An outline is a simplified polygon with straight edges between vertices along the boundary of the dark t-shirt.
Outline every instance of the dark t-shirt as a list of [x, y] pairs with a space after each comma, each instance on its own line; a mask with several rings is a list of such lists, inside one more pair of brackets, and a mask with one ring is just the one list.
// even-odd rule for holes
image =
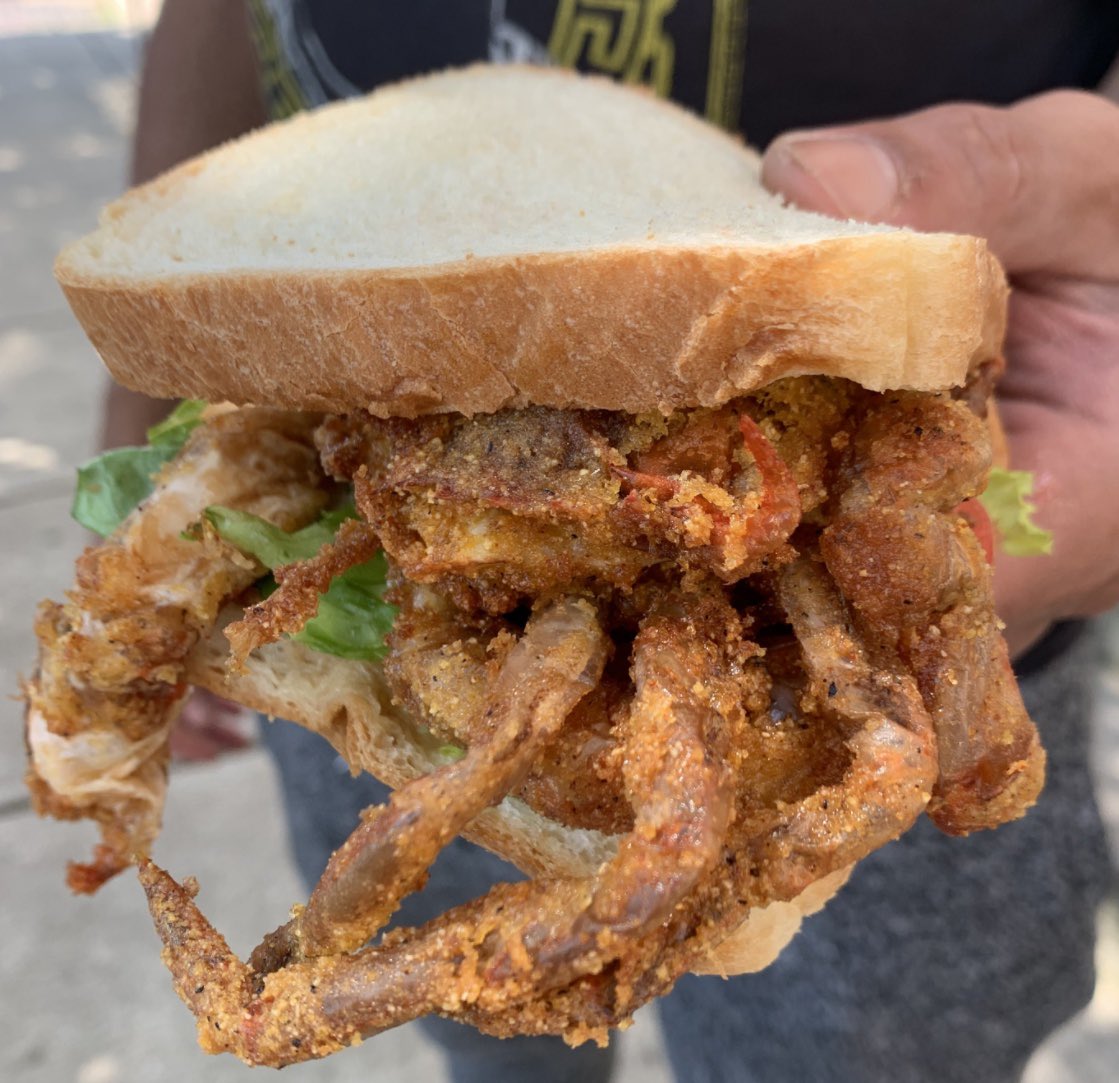
[[552, 62], [647, 85], [761, 146], [782, 130], [898, 113], [952, 99], [1005, 103], [1057, 86], [1096, 87], [1119, 51], [1119, 2], [1110, 0], [484, 0], [249, 0], [272, 114], [277, 116], [411, 75], [480, 60]]

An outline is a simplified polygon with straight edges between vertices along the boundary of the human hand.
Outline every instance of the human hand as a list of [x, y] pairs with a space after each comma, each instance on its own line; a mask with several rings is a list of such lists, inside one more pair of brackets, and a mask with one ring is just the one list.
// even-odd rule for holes
[[240, 706], [202, 689], [195, 689], [188, 698], [170, 737], [171, 758], [181, 761], [213, 760], [224, 753], [246, 747], [250, 743], [234, 724], [243, 712]]
[[1021, 652], [1056, 620], [1098, 614], [1119, 602], [1119, 108], [1096, 95], [1059, 90], [1004, 108], [949, 104], [896, 119], [781, 136], [765, 153], [763, 181], [799, 206], [842, 217], [984, 236], [1005, 266], [1013, 284], [1006, 351], [1008, 369], [998, 389], [999, 409], [1008, 440], [1011, 467], [1034, 472], [1036, 520], [1054, 534], [1053, 553], [1047, 557], [1014, 558], [999, 553], [995, 567], [996, 602], [1013, 656]]

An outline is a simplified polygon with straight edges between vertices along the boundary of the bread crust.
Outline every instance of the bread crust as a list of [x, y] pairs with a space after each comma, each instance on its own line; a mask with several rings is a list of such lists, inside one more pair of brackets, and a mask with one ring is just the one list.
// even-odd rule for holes
[[472, 414], [531, 404], [641, 412], [716, 405], [787, 375], [818, 373], [851, 379], [871, 389], [939, 390], [963, 383], [970, 368], [997, 355], [1005, 326], [1006, 278], [982, 240], [965, 236], [890, 232], [769, 248], [623, 248], [478, 260], [412, 270], [212, 274], [139, 280], [81, 274], [61, 256], [56, 271], [67, 298], [113, 376], [127, 387], [158, 397], [183, 396], [339, 412], [362, 407], [381, 417], [453, 411]]
[[73, 308], [113, 375], [128, 387], [151, 394], [339, 412], [363, 407], [380, 416], [456, 411], [470, 415], [532, 404], [639, 412], [717, 405], [789, 374], [821, 374], [851, 379], [871, 389], [941, 390], [964, 383], [970, 368], [996, 356], [1005, 325], [1006, 278], [981, 239], [838, 221], [786, 207], [762, 185], [758, 155], [676, 105], [610, 82], [546, 68], [482, 65], [409, 80], [269, 126], [188, 162], [122, 197], [103, 212], [101, 228], [63, 251], [54, 270]]

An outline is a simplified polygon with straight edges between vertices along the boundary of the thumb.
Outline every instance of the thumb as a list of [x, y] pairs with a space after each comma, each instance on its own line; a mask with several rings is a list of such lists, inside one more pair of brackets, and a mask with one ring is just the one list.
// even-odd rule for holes
[[890, 120], [786, 134], [770, 145], [763, 162], [763, 183], [799, 206], [840, 217], [983, 236], [1011, 273], [1046, 272], [1082, 277], [1119, 278], [1119, 107], [1091, 93], [1061, 90], [1029, 99], [1009, 108], [953, 103]]

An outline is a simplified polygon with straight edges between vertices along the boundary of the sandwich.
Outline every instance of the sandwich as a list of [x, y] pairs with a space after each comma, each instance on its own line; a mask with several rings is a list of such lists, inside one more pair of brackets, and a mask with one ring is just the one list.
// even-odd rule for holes
[[[112, 451], [81, 470], [75, 515], [105, 538], [82, 554], [68, 600], [40, 607], [38, 668], [25, 685], [30, 788], [41, 813], [97, 821], [102, 842], [68, 879], [81, 892], [136, 864], [178, 993], [196, 1015], [202, 1047], [270, 1066], [319, 1057], [425, 1013], [442, 1013], [498, 1035], [551, 1033], [598, 1042], [687, 971], [729, 975], [765, 967], [859, 861], [927, 815], [950, 835], [993, 827], [1024, 814], [1042, 787], [1045, 756], [1018, 692], [991, 598], [991, 521], [981, 499], [992, 471], [992, 402], [1006, 318], [1006, 278], [981, 239], [832, 220], [787, 207], [761, 187], [755, 153], [675, 106], [610, 82], [553, 70], [483, 66], [416, 79], [276, 124], [189, 162], [110, 205], [97, 230], [61, 253], [55, 274], [111, 375], [132, 389], [184, 401], [142, 448]], [[176, 880], [152, 861], [167, 779], [168, 734], [192, 685], [308, 727], [395, 790], [336, 852], [308, 902], [241, 961], [202, 914], [192, 879]], [[395, 910], [457, 833], [508, 857], [529, 876], [414, 929], [385, 929]], [[995, 517], [1017, 552], [1044, 542], [1009, 499]]]

